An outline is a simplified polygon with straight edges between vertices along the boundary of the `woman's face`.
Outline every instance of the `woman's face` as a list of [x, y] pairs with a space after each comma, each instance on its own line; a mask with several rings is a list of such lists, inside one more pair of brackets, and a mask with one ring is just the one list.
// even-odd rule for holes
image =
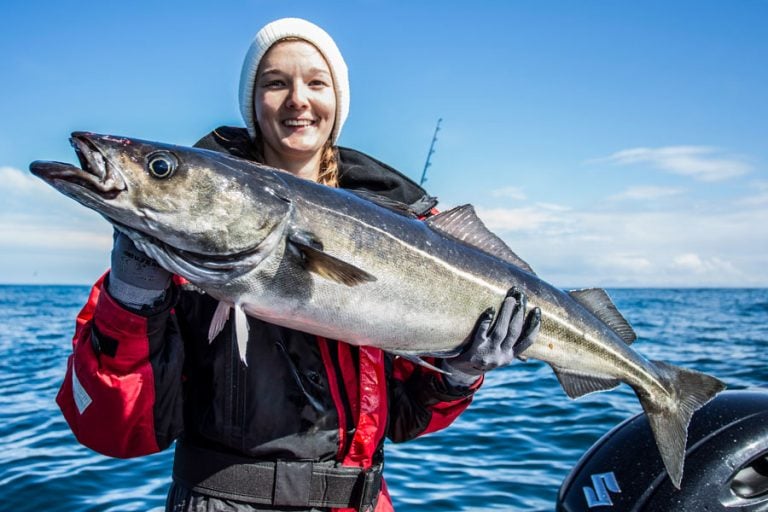
[[265, 163], [275, 165], [284, 161], [311, 158], [319, 154], [331, 134], [335, 120], [336, 98], [330, 69], [320, 52], [312, 45], [303, 41], [284, 41], [273, 45], [261, 60], [256, 79], [254, 104], [256, 118], [265, 144]]

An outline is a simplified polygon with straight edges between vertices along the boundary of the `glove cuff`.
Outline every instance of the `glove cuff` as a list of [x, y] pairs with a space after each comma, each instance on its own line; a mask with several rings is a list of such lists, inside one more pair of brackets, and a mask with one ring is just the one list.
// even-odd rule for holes
[[452, 386], [463, 387], [468, 387], [475, 383], [484, 373], [476, 374], [472, 374], [456, 369], [445, 360], [442, 361], [441, 369], [447, 372], [444, 377]]
[[149, 306], [153, 306], [163, 300], [165, 296], [166, 289], [148, 289], [130, 284], [120, 279], [114, 275], [114, 272], [110, 272], [109, 278], [107, 282], [107, 288], [111, 296], [121, 304], [130, 308], [139, 309]]

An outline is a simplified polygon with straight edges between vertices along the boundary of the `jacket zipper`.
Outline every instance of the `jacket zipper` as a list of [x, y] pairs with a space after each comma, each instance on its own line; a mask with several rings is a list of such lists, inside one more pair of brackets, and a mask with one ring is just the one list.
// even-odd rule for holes
[[225, 371], [230, 380], [229, 385], [231, 392], [227, 397], [228, 402], [225, 414], [229, 416], [230, 420], [230, 433], [231, 441], [233, 446], [241, 446], [244, 450], [243, 442], [244, 438], [243, 431], [245, 393], [246, 387], [244, 383], [245, 376], [237, 347], [237, 338], [234, 317], [234, 312], [232, 312], [229, 319], [230, 329], [230, 344], [229, 351], [228, 366]]

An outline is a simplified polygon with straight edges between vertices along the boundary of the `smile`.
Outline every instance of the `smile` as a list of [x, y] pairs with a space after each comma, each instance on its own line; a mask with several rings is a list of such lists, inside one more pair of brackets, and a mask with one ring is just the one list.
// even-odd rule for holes
[[304, 127], [314, 125], [316, 121], [305, 119], [288, 119], [284, 120], [282, 124], [288, 127]]

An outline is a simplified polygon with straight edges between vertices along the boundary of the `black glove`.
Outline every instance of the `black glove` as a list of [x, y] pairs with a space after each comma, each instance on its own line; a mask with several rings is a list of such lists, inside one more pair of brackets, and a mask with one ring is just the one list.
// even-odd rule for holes
[[116, 229], [113, 238], [113, 247], [111, 255], [111, 269], [108, 282], [109, 293], [122, 304], [134, 308], [139, 309], [156, 304], [162, 300], [171, 280], [171, 273], [159, 266], [156, 261], [137, 248], [131, 239]]
[[494, 311], [490, 309], [482, 314], [468, 346], [461, 354], [452, 358], [443, 360], [442, 369], [449, 373], [447, 378], [454, 384], [467, 386], [474, 382], [478, 377], [488, 371], [512, 363], [515, 357], [515, 347], [519, 344], [529, 346], [539, 333], [541, 312], [538, 306], [526, 314], [527, 300], [523, 292], [513, 287], [508, 292], [502, 303], [498, 316], [493, 324]]

